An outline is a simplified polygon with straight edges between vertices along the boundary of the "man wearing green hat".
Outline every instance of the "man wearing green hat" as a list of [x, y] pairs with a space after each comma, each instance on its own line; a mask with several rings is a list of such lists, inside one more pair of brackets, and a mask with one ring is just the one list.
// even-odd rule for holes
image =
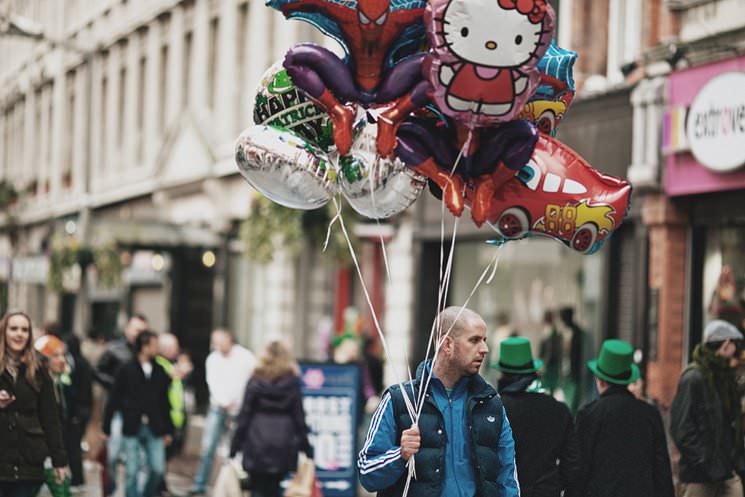
[[575, 488], [581, 475], [581, 466], [578, 443], [571, 414], [567, 406], [547, 394], [536, 374], [543, 364], [540, 359], [533, 359], [529, 340], [522, 337], [513, 337], [502, 341], [499, 347], [499, 362], [491, 366], [502, 373], [497, 386], [513, 432], [520, 493], [521, 497], [560, 497], [563, 490], [567, 496], [574, 495]]
[[577, 430], [584, 467], [580, 495], [590, 497], [674, 497], [674, 491], [664, 428], [659, 412], [652, 406], [638, 399], [628, 390], [628, 385], [640, 378], [639, 368], [632, 362], [633, 347], [625, 341], [612, 339], [604, 342], [597, 359], [588, 362], [588, 366], [594, 374], [599, 398], [584, 406], [577, 415]]

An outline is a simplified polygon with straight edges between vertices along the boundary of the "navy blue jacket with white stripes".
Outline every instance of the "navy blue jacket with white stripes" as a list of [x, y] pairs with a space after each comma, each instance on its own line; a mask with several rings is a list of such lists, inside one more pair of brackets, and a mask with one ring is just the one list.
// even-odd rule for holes
[[[421, 432], [421, 447], [415, 458], [416, 480], [412, 479], [408, 496], [413, 497], [476, 497], [519, 497], [519, 491], [514, 456], [514, 443], [510, 426], [500, 399], [496, 392], [479, 374], [461, 378], [449, 394], [441, 382], [433, 376], [426, 394], [418, 424]], [[407, 471], [400, 453], [401, 432], [411, 426], [411, 420], [406, 409], [400, 386], [395, 384], [386, 391], [372, 419], [369, 430], [358, 460], [361, 484], [369, 491], [378, 491], [380, 496], [401, 496], [405, 484]], [[425, 369], [424, 364], [419, 365], [416, 379], [403, 385], [411, 399], [416, 399]]]

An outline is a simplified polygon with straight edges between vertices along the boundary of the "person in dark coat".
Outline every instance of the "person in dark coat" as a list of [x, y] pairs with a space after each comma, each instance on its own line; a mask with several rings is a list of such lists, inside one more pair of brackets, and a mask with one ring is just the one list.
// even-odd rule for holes
[[582, 408], [577, 416], [576, 425], [584, 468], [580, 495], [588, 497], [675, 497], [665, 434], [660, 414], [654, 407], [643, 401], [636, 399], [627, 387], [641, 376], [639, 369], [632, 361], [633, 349], [631, 345], [621, 340], [607, 340], [603, 343], [598, 359], [589, 361], [588, 365], [596, 378], [596, 384], [600, 397]]
[[671, 432], [673, 439], [681, 454], [679, 468], [681, 481], [685, 484], [684, 497], [743, 497], [740, 475], [745, 472], [745, 450], [743, 444], [742, 412], [734, 371], [730, 363], [744, 337], [735, 326], [723, 320], [713, 320], [704, 329], [704, 343], [697, 345], [693, 352], [693, 362], [683, 371], [671, 411]]
[[84, 436], [93, 411], [93, 388], [94, 372], [92, 366], [82, 354], [80, 348], [80, 339], [71, 333], [64, 337], [64, 341], [67, 348], [67, 359], [70, 366], [70, 386], [65, 391], [67, 402], [67, 422], [65, 426], [64, 438], [70, 464], [71, 478], [72, 487], [79, 487], [85, 483], [83, 469], [81, 443]]
[[[106, 345], [106, 349], [99, 359], [93, 377], [110, 393], [119, 369], [132, 360], [134, 356], [134, 346], [135, 340], [139, 333], [147, 329], [148, 323], [146, 317], [140, 314], [133, 314], [128, 320], [123, 330], [123, 335], [110, 341]], [[98, 456], [106, 461], [102, 476], [106, 490], [105, 495], [114, 495], [116, 488], [116, 481], [117, 467], [122, 455], [122, 424], [121, 413], [115, 412], [112, 419], [111, 427], [104, 453]]]
[[578, 443], [571, 414], [567, 406], [546, 393], [536, 373], [543, 365], [540, 359], [533, 360], [529, 339], [515, 336], [500, 342], [499, 362], [491, 366], [502, 373], [497, 386], [510, 423], [515, 444], [516, 461], [521, 497], [555, 497], [575, 495], [582, 471]]
[[[145, 330], [138, 335], [135, 341], [136, 358], [127, 363], [119, 370], [107, 402], [104, 414], [103, 430], [105, 435], [111, 434], [111, 423], [114, 412], [121, 411], [123, 420], [123, 437], [122, 444], [126, 460], [126, 497], [151, 497], [156, 494], [157, 489], [165, 470], [165, 447], [171, 442], [174, 430], [170, 415], [170, 406], [168, 396], [171, 380], [167, 373], [154, 360], [158, 353], [158, 339], [155, 333]], [[147, 480], [143, 489], [139, 489], [138, 478], [141, 468], [140, 459], [142, 452], [146, 458], [145, 466], [148, 473]]]
[[16, 311], [7, 313], [0, 322], [0, 497], [32, 497], [44, 479], [44, 460], [51, 456], [56, 483], [64, 482], [67, 460], [63, 443], [58, 409], [52, 380], [39, 363], [31, 341], [32, 329], [30, 318], [23, 312]]
[[280, 341], [271, 341], [259, 358], [258, 365], [246, 387], [242, 407], [237, 418], [237, 427], [232, 440], [230, 452], [231, 457], [242, 451], [242, 465], [251, 477], [253, 497], [279, 497], [279, 483], [287, 473], [296, 469], [299, 451], [313, 458], [313, 450], [308, 439], [308, 429], [302, 403], [299, 371], [287, 348]]

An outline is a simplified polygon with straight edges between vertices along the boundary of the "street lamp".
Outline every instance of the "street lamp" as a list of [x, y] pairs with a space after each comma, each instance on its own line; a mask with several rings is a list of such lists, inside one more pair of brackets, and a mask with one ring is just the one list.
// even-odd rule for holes
[[[82, 246], [87, 246], [90, 238], [90, 223], [91, 213], [90, 186], [92, 163], [92, 120], [93, 70], [92, 66], [93, 58], [99, 49], [96, 45], [92, 49], [80, 47], [66, 40], [57, 40], [46, 35], [43, 25], [31, 19], [0, 11], [0, 36], [16, 36], [49, 43], [54, 47], [59, 47], [78, 54], [83, 58], [82, 65], [86, 65], [86, 124], [85, 128], [86, 142], [84, 149], [83, 190], [82, 200], [77, 225], [77, 233]], [[76, 300], [75, 319], [74, 329], [84, 336], [89, 326], [89, 290], [86, 276], [84, 271], [80, 279], [80, 287]]]

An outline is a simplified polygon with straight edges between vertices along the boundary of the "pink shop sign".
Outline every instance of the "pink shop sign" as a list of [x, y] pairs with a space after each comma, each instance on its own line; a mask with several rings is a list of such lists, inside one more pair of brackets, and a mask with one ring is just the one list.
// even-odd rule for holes
[[667, 195], [676, 196], [740, 189], [745, 189], [745, 56], [676, 72], [669, 77], [669, 106], [663, 127], [663, 151], [667, 154], [664, 186]]

